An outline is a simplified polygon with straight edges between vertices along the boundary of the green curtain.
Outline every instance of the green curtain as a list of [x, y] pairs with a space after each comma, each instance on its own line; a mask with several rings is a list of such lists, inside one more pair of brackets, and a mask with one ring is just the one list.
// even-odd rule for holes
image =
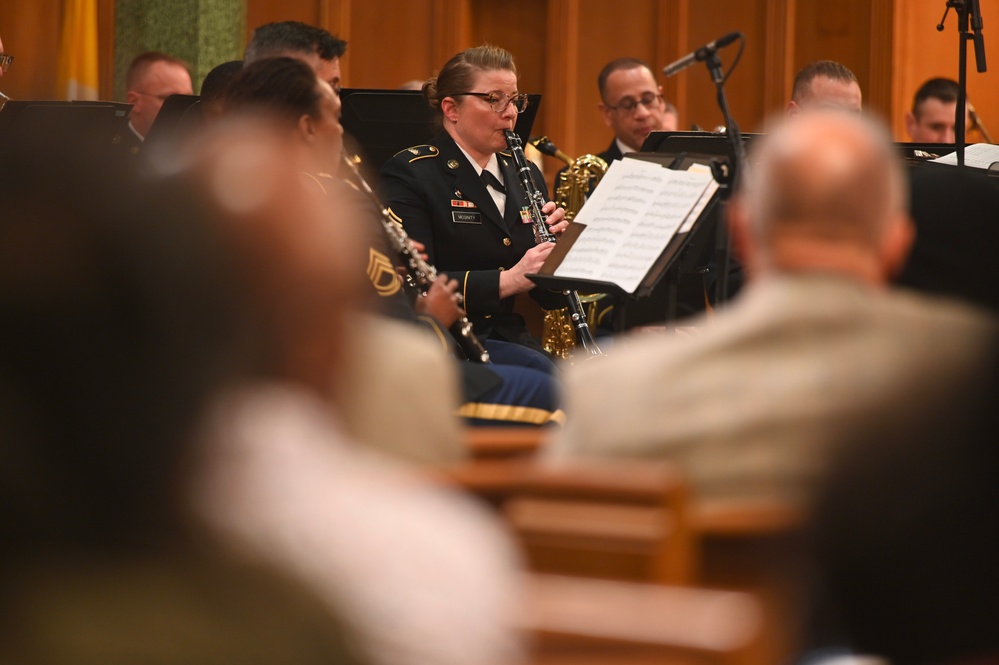
[[125, 93], [125, 77], [129, 63], [137, 55], [146, 51], [162, 51], [183, 59], [190, 65], [194, 91], [198, 94], [204, 76], [219, 63], [242, 58], [246, 25], [246, 11], [245, 0], [117, 0], [115, 4], [115, 99], [123, 101]]

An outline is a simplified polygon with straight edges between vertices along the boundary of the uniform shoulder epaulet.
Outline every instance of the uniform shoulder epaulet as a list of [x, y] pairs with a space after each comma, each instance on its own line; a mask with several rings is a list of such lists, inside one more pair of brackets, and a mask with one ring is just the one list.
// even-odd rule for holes
[[440, 154], [438, 148], [432, 145], [426, 144], [413, 146], [396, 153], [396, 156], [403, 155], [407, 153], [411, 156], [409, 163], [423, 159], [436, 157]]

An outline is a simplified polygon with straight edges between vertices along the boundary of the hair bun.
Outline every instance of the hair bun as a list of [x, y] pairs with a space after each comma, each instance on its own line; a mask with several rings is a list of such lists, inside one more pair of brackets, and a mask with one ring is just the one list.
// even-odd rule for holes
[[438, 109], [440, 108], [440, 101], [437, 97], [437, 76], [429, 78], [423, 85], [422, 90], [424, 96], [431, 108]]

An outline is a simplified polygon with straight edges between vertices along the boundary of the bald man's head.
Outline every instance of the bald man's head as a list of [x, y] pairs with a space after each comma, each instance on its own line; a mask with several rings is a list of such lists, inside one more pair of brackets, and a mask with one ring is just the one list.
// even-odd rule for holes
[[900, 266], [912, 234], [906, 211], [907, 195], [901, 165], [886, 130], [855, 114], [821, 110], [790, 119], [769, 135], [755, 154], [733, 212], [733, 225], [740, 221], [759, 269], [810, 269], [812, 258], [824, 263], [837, 257], [872, 264], [863, 266], [866, 277], [885, 278]]

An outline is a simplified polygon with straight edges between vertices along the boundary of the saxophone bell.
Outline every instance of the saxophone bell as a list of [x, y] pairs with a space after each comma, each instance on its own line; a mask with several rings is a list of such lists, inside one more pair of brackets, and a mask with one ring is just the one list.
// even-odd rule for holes
[[978, 113], [974, 106], [969, 102], [966, 103], [968, 115], [970, 122], [969, 131], [976, 130], [979, 132], [986, 143], [993, 143], [993, 142]]
[[528, 142], [535, 147], [540, 152], [545, 155], [557, 158], [564, 162], [568, 166], [572, 167], [574, 160], [569, 156], [563, 152], [546, 136], [531, 138]]

